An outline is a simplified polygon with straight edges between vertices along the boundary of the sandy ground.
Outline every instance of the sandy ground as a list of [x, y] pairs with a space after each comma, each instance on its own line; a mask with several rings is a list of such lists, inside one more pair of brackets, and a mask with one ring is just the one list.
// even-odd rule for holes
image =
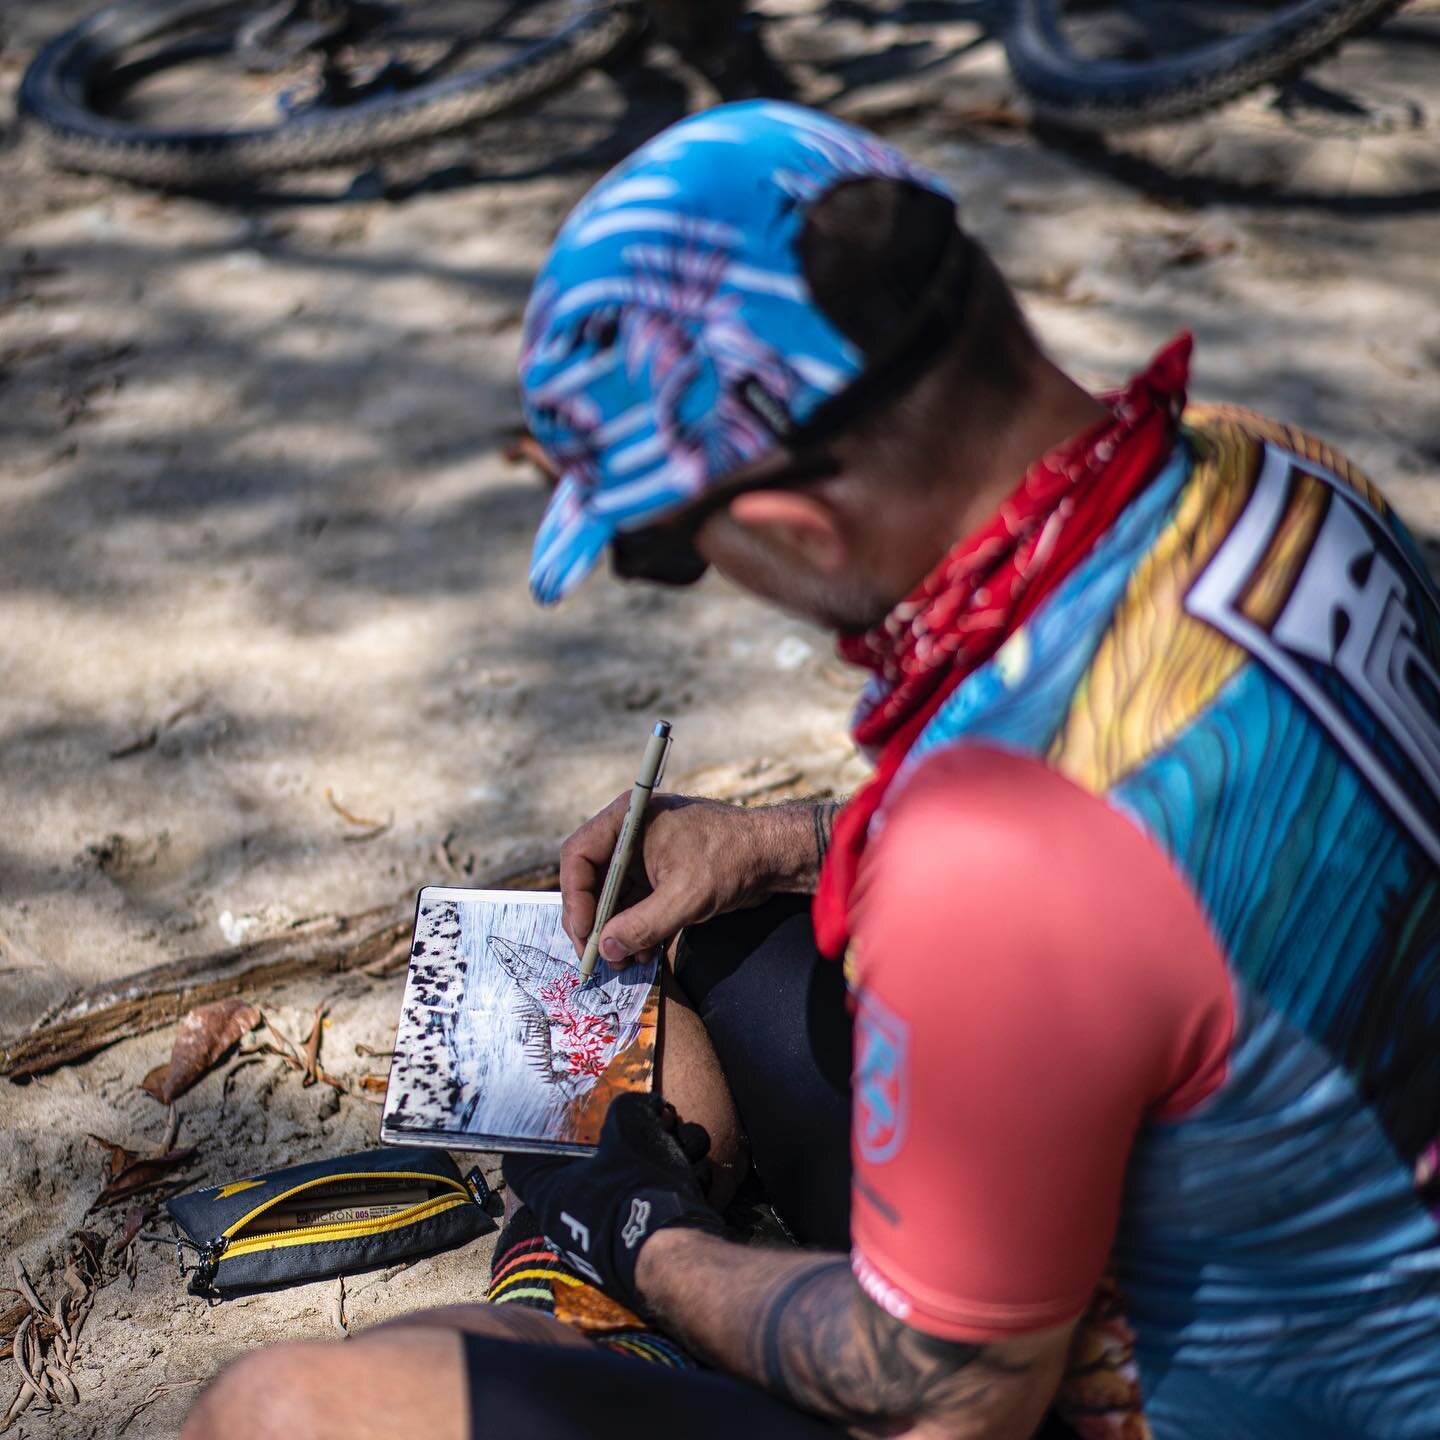
[[[520, 416], [511, 378], [522, 302], [548, 236], [600, 166], [704, 96], [663, 63], [621, 90], [600, 78], [535, 117], [425, 154], [390, 172], [398, 199], [345, 192], [352, 175], [316, 177], [263, 201], [216, 205], [53, 172], [7, 121], [0, 173], [0, 1028], [13, 1035], [75, 988], [330, 913], [352, 913], [443, 878], [436, 847], [479, 872], [544, 851], [621, 786], [648, 717], [663, 712], [678, 726], [674, 775], [761, 756], [797, 765], [816, 785], [849, 786], [860, 772], [843, 735], [856, 680], [831, 658], [826, 639], [712, 581], [682, 596], [629, 588], [600, 575], [559, 612], [533, 609], [523, 579], [540, 493], [499, 454]], [[1121, 377], [1181, 325], [1199, 337], [1194, 395], [1247, 403], [1320, 431], [1372, 470], [1429, 546], [1440, 540], [1440, 285], [1438, 16], [1422, 13], [1343, 53], [1288, 110], [1266, 93], [1205, 121], [1082, 152], [1044, 146], [1018, 122], [998, 52], [970, 24], [904, 23], [851, 6], [776, 2], [777, 43], [812, 97], [884, 129], [951, 180], [969, 223], [995, 249], [1054, 353], [1091, 383]], [[337, 1335], [333, 1282], [212, 1308], [185, 1296], [169, 1248], [138, 1241], [130, 1269], [101, 1290], [78, 1350], [79, 1405], [21, 1417], [22, 1436], [173, 1435], [195, 1387], [231, 1356], [268, 1338]], [[160, 1140], [167, 1114], [135, 1082], [170, 1051], [168, 1030], [115, 1046], [87, 1063], [0, 1093], [0, 1245], [22, 1257], [48, 1303], [73, 1231], [113, 1232], [119, 1217], [85, 1214], [102, 1181], [98, 1134], [140, 1149]], [[379, 1112], [264, 1060], [223, 1066], [181, 1101], [180, 1144], [196, 1144], [195, 1183], [373, 1144]], [[332, 1002], [325, 1063], [345, 1076], [375, 1068], [355, 1045], [389, 1046], [399, 983], [355, 977], [257, 997], [292, 1036], [321, 997]], [[488, 1268], [486, 1245], [349, 1283], [344, 1317], [354, 1327], [439, 1299], [474, 1297]], [[35, 43], [84, 5], [0, 6], [0, 86], [9, 96]], [[327, 799], [389, 828], [367, 840]], [[1360, 97], [1369, 119], [1337, 109], [1333, 96]], [[1, 1411], [19, 1379], [4, 1361]]]

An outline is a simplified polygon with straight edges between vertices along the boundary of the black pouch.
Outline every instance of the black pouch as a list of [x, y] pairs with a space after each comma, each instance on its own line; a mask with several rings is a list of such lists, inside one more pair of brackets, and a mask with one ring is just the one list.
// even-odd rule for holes
[[491, 1192], [477, 1168], [463, 1178], [448, 1153], [431, 1149], [394, 1147], [313, 1162], [212, 1186], [172, 1197], [166, 1210], [197, 1253], [188, 1288], [191, 1294], [217, 1298], [374, 1269], [462, 1245], [496, 1227], [484, 1208]]

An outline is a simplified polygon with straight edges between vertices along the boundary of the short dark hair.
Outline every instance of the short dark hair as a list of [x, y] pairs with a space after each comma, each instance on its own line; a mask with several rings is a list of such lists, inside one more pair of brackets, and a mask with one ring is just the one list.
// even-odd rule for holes
[[799, 242], [800, 254], [809, 290], [829, 320], [869, 357], [884, 355], [924, 299], [950, 245], [960, 244], [963, 285], [952, 336], [894, 398], [858, 419], [851, 433], [856, 439], [912, 440], [930, 452], [938, 435], [954, 428], [953, 403], [926, 403], [925, 377], [942, 375], [946, 391], [972, 396], [977, 404], [998, 404], [1018, 396], [1025, 387], [1037, 345], [1011, 289], [984, 247], [961, 227], [951, 200], [911, 181], [869, 177], [840, 183], [810, 206]]

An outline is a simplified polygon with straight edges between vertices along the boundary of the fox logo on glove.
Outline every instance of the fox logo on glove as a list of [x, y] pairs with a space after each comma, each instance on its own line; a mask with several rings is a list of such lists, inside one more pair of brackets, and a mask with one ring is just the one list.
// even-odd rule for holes
[[621, 1233], [622, 1240], [627, 1250], [633, 1250], [640, 1240], [645, 1235], [651, 1215], [651, 1205], [648, 1200], [634, 1198], [629, 1217]]

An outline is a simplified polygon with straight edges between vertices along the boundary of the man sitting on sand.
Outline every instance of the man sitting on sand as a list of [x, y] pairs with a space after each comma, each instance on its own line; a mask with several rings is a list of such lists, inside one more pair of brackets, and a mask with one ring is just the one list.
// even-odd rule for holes
[[[873, 674], [854, 726], [876, 775], [849, 803], [750, 810], [665, 797], [645, 832], [643, 897], [607, 924], [601, 950], [612, 964], [682, 935], [662, 1063], [666, 1098], [627, 1096], [612, 1107], [598, 1151], [588, 1158], [510, 1157], [505, 1175], [525, 1204], [495, 1265], [494, 1306], [430, 1312], [340, 1345], [291, 1342], [239, 1360], [198, 1402], [186, 1435], [596, 1437], [877, 1434], [998, 1440], [1031, 1435], [1052, 1406], [1090, 1437], [1434, 1437], [1440, 1399], [1440, 614], [1412, 542], [1372, 485], [1325, 444], [1244, 411], [1186, 408], [1189, 338], [1175, 340], [1118, 393], [1091, 396], [1043, 355], [992, 261], [962, 229], [941, 183], [871, 136], [795, 106], [725, 106], [669, 129], [596, 186], [561, 230], [527, 311], [521, 379], [533, 432], [562, 475], [537, 539], [532, 580], [546, 603], [569, 593], [608, 550], [621, 574], [683, 584], [712, 564], [746, 590], [838, 631], [842, 654]], [[624, 800], [576, 832], [562, 855], [567, 930], [585, 939]], [[740, 1243], [719, 1214], [748, 1153], [759, 1183], [801, 1249]], [[625, 1307], [596, 1340], [582, 1276]]]

